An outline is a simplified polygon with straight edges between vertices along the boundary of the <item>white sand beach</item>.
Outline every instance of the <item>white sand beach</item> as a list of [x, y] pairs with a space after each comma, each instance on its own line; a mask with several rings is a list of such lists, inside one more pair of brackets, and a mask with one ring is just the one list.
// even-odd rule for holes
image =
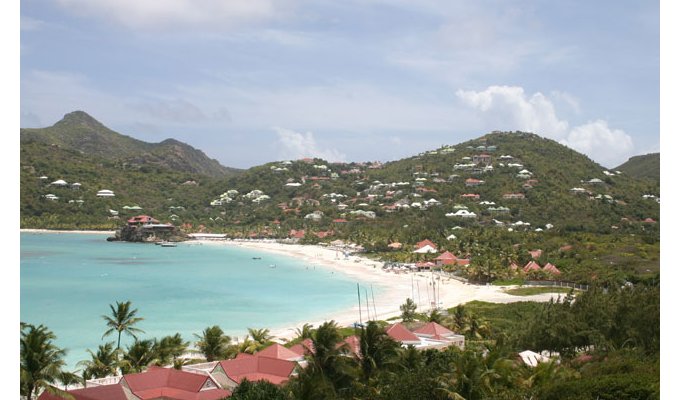
[[[201, 244], [236, 246], [295, 257], [312, 265], [329, 269], [335, 273], [348, 275], [364, 283], [374, 284], [383, 288], [380, 294], [373, 297], [368, 289], [368, 306], [365, 297], [365, 284], [361, 288], [362, 306], [361, 312], [363, 320], [371, 319], [384, 320], [401, 314], [399, 307], [410, 297], [418, 304], [418, 311], [425, 312], [429, 311], [434, 301], [434, 290], [441, 308], [448, 308], [475, 300], [500, 303], [523, 301], [547, 301], [559, 295], [550, 293], [531, 296], [515, 296], [504, 293], [504, 287], [471, 285], [446, 277], [441, 277], [430, 272], [400, 273], [388, 272], [382, 269], [382, 263], [354, 255], [345, 258], [341, 252], [334, 249], [320, 246], [290, 244], [262, 241], [226, 241], [200, 240]], [[295, 336], [295, 329], [307, 323], [317, 326], [325, 321], [334, 320], [341, 326], [347, 326], [359, 321], [359, 305], [349, 309], [330, 315], [319, 321], [292, 321], [289, 327], [271, 332], [277, 339], [289, 339]]]

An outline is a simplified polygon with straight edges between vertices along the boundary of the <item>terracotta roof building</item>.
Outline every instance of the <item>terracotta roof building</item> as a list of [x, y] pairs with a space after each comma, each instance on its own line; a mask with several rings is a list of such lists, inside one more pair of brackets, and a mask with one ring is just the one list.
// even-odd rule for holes
[[210, 373], [222, 387], [230, 388], [234, 388], [244, 379], [251, 381], [265, 380], [276, 385], [286, 382], [294, 373], [297, 365], [295, 361], [283, 360], [269, 357], [246, 354], [241, 353], [234, 359], [220, 361]]

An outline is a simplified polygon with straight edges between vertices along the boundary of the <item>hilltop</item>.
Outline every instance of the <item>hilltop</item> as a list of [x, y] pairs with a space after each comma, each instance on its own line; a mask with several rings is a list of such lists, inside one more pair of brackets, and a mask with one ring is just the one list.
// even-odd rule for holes
[[652, 153], [648, 154], [631, 157], [628, 161], [614, 169], [624, 172], [629, 175], [638, 178], [648, 178], [656, 181], [660, 181], [660, 153]]
[[122, 163], [128, 168], [140, 168], [144, 166], [154, 166], [163, 167], [174, 171], [194, 173], [214, 177], [221, 177], [238, 172], [239, 170], [223, 166], [217, 161], [206, 156], [203, 152], [183, 143], [173, 139], [168, 139], [158, 143], [148, 143], [116, 132], [108, 128], [83, 111], [74, 111], [66, 115], [51, 127], [34, 129], [21, 128], [20, 133], [21, 143], [37, 142], [51, 145], [61, 149], [75, 151], [81, 154], [95, 158]]

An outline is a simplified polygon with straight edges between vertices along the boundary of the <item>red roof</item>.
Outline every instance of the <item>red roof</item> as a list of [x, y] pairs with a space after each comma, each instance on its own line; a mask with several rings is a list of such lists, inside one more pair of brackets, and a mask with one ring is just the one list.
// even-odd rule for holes
[[293, 238], [297, 238], [299, 239], [304, 238], [305, 234], [305, 230], [301, 230], [297, 231], [293, 229], [293, 230], [290, 231], [289, 236]]
[[469, 198], [478, 198], [481, 196], [478, 194], [463, 194], [461, 195], [460, 196], [460, 197]]
[[147, 215], [138, 215], [140, 216], [135, 216], [130, 218], [127, 222], [130, 224], [136, 224], [140, 223], [144, 224], [149, 223], [159, 223], [159, 221]]
[[344, 341], [339, 344], [338, 347], [339, 347], [346, 344], [349, 351], [353, 354], [359, 356], [360, 354], [360, 340], [358, 336], [354, 335], [347, 337]]
[[454, 335], [454, 332], [435, 322], [430, 322], [421, 327], [412, 333], [436, 337], [437, 336], [444, 337]]
[[234, 359], [220, 361], [212, 372], [213, 374], [217, 368], [221, 368], [230, 379], [238, 383], [245, 379], [250, 381], [265, 380], [275, 384], [280, 384], [288, 380], [295, 368], [297, 364], [296, 362], [268, 357], [262, 356], [253, 356], [245, 354]]
[[555, 275], [557, 275], [561, 274], [561, 271], [554, 265], [550, 263], [547, 263], [543, 268], [543, 270], [551, 273]]
[[278, 343], [276, 343], [256, 353], [255, 356], [263, 356], [283, 360], [296, 360], [301, 358], [300, 354], [294, 352]]
[[[113, 384], [111, 385], [95, 386], [82, 389], [71, 390], [67, 392], [72, 395], [77, 400], [128, 400], [126, 395], [122, 386], [118, 384]], [[38, 400], [63, 400], [66, 398], [51, 394], [45, 391], [38, 398]]]
[[515, 270], [519, 269], [519, 267], [514, 261], [509, 267], [510, 269]]
[[458, 265], [465, 266], [470, 264], [470, 260], [468, 259], [460, 259], [460, 258], [456, 260], [456, 264]]
[[172, 368], [150, 367], [146, 372], [126, 375], [121, 379], [120, 385], [127, 385], [134, 394], [142, 399], [149, 399], [164, 398], [182, 400], [197, 399], [219, 399], [230, 395], [230, 392], [221, 389], [201, 390], [205, 387], [211, 387], [218, 388], [217, 383], [207, 376], [173, 369]]
[[301, 356], [303, 356], [309, 353], [314, 353], [314, 348], [312, 340], [308, 338], [309, 339], [305, 339], [300, 343], [293, 346], [288, 350], [290, 350], [297, 354]]
[[456, 256], [448, 251], [446, 251], [436, 258], [436, 260], [443, 260], [441, 261], [448, 260], [456, 260], [457, 258]]
[[334, 219], [333, 222], [336, 223], [346, 223], [347, 221], [348, 220], [341, 218], [337, 218], [339, 219]]
[[527, 263], [523, 269], [524, 272], [529, 272], [535, 270], [539, 270], [541, 269], [540, 265], [533, 261], [531, 261]]
[[438, 247], [435, 244], [429, 240], [426, 239], [416, 244], [416, 248], [419, 249], [424, 247], [428, 245], [435, 249]]
[[540, 258], [542, 254], [542, 250], [540, 249], [537, 250], [529, 251], [529, 255], [530, 254], [532, 258], [536, 259]]
[[406, 343], [413, 342], [419, 344], [420, 340], [416, 335], [410, 331], [400, 323], [396, 323], [387, 328], [386, 332], [391, 338], [399, 342]]

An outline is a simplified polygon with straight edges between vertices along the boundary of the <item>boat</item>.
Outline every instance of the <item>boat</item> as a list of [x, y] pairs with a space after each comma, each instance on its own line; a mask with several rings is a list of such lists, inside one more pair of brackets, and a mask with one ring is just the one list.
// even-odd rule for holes
[[269, 267], [272, 268], [276, 268], [276, 264], [270, 264]]
[[176, 247], [177, 245], [176, 243], [170, 242], [163, 242], [159, 244], [163, 247]]
[[262, 258], [260, 257], [252, 257], [253, 260], [259, 260]]

